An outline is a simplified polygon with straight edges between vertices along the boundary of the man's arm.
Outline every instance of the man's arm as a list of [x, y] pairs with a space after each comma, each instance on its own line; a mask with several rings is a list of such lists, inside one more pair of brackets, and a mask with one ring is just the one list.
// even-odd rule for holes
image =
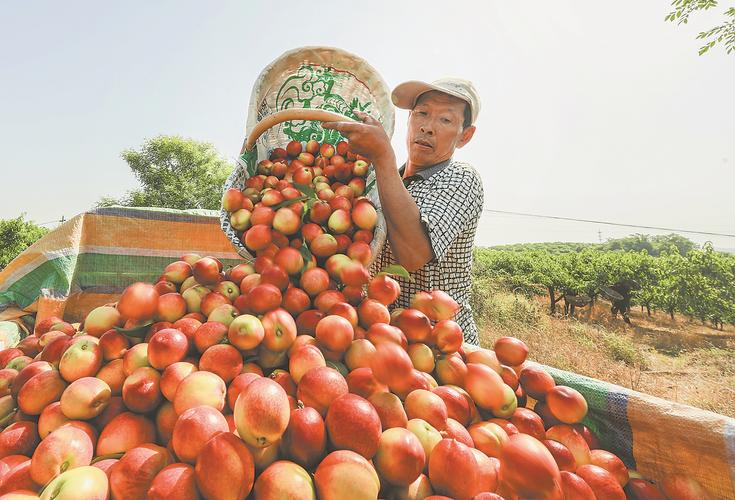
[[434, 257], [429, 237], [426, 228], [422, 222], [418, 206], [404, 185], [397, 168], [395, 154], [385, 131], [378, 121], [366, 114], [354, 112], [364, 122], [339, 122], [323, 123], [324, 128], [337, 130], [349, 140], [351, 150], [369, 159], [374, 165], [381, 204], [386, 221], [391, 248], [399, 263], [410, 272], [420, 269]]
[[390, 154], [383, 158], [377, 158], [373, 163], [376, 170], [376, 176], [381, 204], [385, 216], [391, 248], [399, 264], [411, 272], [418, 270], [433, 259], [434, 255], [426, 229], [421, 219], [419, 209], [415, 201], [404, 185], [397, 168], [395, 157], [391, 148]]

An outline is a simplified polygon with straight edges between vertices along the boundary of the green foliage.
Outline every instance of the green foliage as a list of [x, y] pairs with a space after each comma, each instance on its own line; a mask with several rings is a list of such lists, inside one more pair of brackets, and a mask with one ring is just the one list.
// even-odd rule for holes
[[522, 295], [514, 295], [502, 292], [495, 281], [489, 278], [477, 277], [472, 280], [471, 305], [475, 319], [479, 326], [483, 327], [490, 323], [496, 327], [511, 331], [514, 329], [532, 327], [538, 324], [542, 315], [537, 302]]
[[626, 237], [615, 239], [609, 239], [604, 243], [600, 244], [588, 243], [560, 242], [530, 243], [505, 245], [490, 247], [494, 250], [525, 252], [530, 250], [547, 252], [553, 255], [578, 252], [588, 249], [609, 250], [619, 250], [633, 252], [644, 250], [650, 255], [659, 256], [661, 252], [670, 250], [675, 246], [681, 255], [685, 255], [691, 250], [696, 249], [696, 243], [678, 234], [672, 233], [667, 235], [658, 235], [634, 234]]
[[[549, 254], [541, 251], [520, 252], [478, 248], [474, 252], [473, 269], [476, 275], [490, 278], [509, 291], [526, 295], [533, 295], [545, 293], [546, 283], [552, 279], [547, 276], [552, 272], [553, 262], [548, 258]], [[545, 259], [545, 263], [538, 262], [534, 257]]]
[[0, 270], [4, 269], [13, 259], [28, 247], [47, 233], [47, 229], [41, 227], [30, 221], [24, 221], [25, 215], [24, 214], [14, 219], [0, 220]]
[[539, 250], [554, 254], [577, 252], [587, 248], [597, 247], [599, 245], [591, 243], [557, 242], [545, 242], [543, 243], [533, 243], [517, 244], [503, 245], [491, 247], [493, 250], [514, 251], [524, 252], [528, 250]]
[[656, 303], [656, 292], [655, 287], [657, 286], [659, 277], [657, 269], [658, 260], [650, 256], [646, 257], [641, 256], [636, 269], [633, 272], [633, 277], [641, 288], [633, 291], [633, 303], [644, 306], [650, 310]]
[[409, 280], [410, 281], [414, 281], [414, 278], [410, 274], [403, 266], [396, 264], [390, 265], [383, 269], [379, 274], [385, 274], [394, 276], [398, 276]]
[[551, 305], [551, 312], [555, 312], [555, 303], [567, 295], [586, 295], [593, 300], [601, 294], [603, 288], [622, 282], [632, 283], [631, 303], [665, 311], [673, 317], [677, 313], [722, 327], [726, 323], [735, 323], [735, 256], [718, 252], [708, 243], [701, 249], [693, 248], [694, 244], [684, 238], [660, 237], [635, 236], [621, 240], [617, 250], [611, 250], [604, 245], [587, 247], [578, 252], [554, 253], [533, 247], [525, 251], [518, 248], [507, 250], [476, 248], [473, 273], [476, 281], [489, 280], [504, 290], [523, 295], [548, 295]]
[[708, 243], [702, 249], [691, 252], [687, 257], [683, 280], [684, 290], [682, 294], [684, 298], [680, 311], [689, 316], [698, 318], [703, 321], [708, 320], [720, 326], [724, 321], [729, 322], [735, 321], [735, 258], [721, 254], [713, 250], [712, 245]]
[[[708, 30], [699, 33], [696, 38], [706, 43], [699, 48], [699, 56], [703, 55], [718, 43], [724, 43], [724, 47], [727, 54], [735, 51], [735, 7], [730, 7], [723, 14], [725, 17], [725, 21], [718, 25]], [[691, 14], [698, 11], [705, 11], [718, 6], [717, 0], [672, 0], [672, 6], [674, 9], [665, 16], [665, 21], [675, 22], [680, 25], [688, 23]]]
[[647, 358], [636, 344], [626, 337], [613, 333], [603, 332], [601, 337], [603, 344], [614, 360], [621, 361], [627, 365], [645, 370], [649, 368]]
[[695, 243], [684, 237], [673, 233], [668, 235], [657, 235], [653, 236], [644, 234], [635, 234], [622, 238], [609, 240], [604, 244], [602, 248], [608, 250], [618, 250], [638, 252], [645, 250], [649, 255], [658, 256], [664, 251], [669, 251], [675, 247], [681, 255], [685, 255], [696, 247]]
[[226, 160], [222, 159], [212, 145], [176, 136], [162, 136], [145, 141], [139, 150], [130, 149], [123, 151], [121, 156], [128, 164], [141, 185], [141, 188], [128, 192], [121, 200], [107, 197], [101, 199], [97, 206], [121, 205], [139, 207], [162, 207], [178, 209], [220, 209], [223, 186], [233, 167]]

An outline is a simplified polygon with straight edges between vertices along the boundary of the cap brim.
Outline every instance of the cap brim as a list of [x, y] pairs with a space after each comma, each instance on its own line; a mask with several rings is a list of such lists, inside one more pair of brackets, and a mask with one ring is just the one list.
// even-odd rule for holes
[[422, 81], [408, 81], [396, 86], [391, 95], [392, 102], [396, 107], [409, 110], [413, 109], [419, 97], [423, 94], [430, 91], [438, 91], [458, 98], [472, 106], [472, 103], [468, 101], [466, 96], [452, 91], [443, 87], [436, 86]]
[[430, 84], [420, 81], [409, 81], [396, 86], [392, 93], [391, 97], [393, 104], [397, 107], [403, 109], [413, 109], [416, 101], [421, 94], [433, 90], [438, 90]]

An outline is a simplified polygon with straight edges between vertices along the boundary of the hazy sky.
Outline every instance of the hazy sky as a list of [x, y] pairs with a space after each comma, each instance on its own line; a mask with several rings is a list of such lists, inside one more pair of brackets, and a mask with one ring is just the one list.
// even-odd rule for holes
[[[735, 234], [735, 101], [735, 56], [726, 56], [721, 49], [699, 58], [695, 35], [721, 17], [709, 14], [681, 27], [662, 21], [671, 4], [665, 0], [514, 2], [494, 0], [330, 2], [180, 1], [144, 2], [2, 2], [0, 41], [0, 219], [22, 214], [40, 223], [85, 212], [103, 195], [120, 196], [137, 184], [119, 152], [158, 134], [177, 134], [213, 143], [223, 155], [233, 159], [242, 144], [247, 105], [254, 80], [265, 65], [285, 51], [305, 44], [338, 46], [362, 56], [378, 69], [391, 87], [410, 79], [431, 79], [454, 74], [475, 82], [484, 104], [475, 138], [456, 156], [473, 164], [483, 175], [486, 208]], [[643, 230], [485, 214], [476, 242], [483, 245], [548, 240], [595, 241]], [[393, 143], [403, 159], [406, 113], [399, 111]], [[687, 235], [696, 241], [713, 240], [718, 247], [735, 248], [735, 238], [710, 238]]]

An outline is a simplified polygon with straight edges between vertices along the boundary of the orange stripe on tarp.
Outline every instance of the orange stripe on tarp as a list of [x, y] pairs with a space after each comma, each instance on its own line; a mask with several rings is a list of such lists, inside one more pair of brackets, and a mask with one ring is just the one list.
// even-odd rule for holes
[[65, 321], [72, 322], [82, 321], [87, 314], [93, 309], [97, 307], [116, 302], [119, 298], [120, 294], [94, 293], [84, 292], [86, 293], [74, 293], [69, 296], [66, 302], [64, 313], [64, 317]]
[[[115, 303], [119, 300], [120, 294], [116, 293], [100, 293], [84, 292], [82, 293], [73, 293], [63, 301], [63, 313], [59, 315], [66, 321], [71, 323], [82, 322], [88, 313], [97, 307]], [[38, 300], [23, 310], [25, 312], [36, 312], [38, 304]]]
[[727, 432], [728, 427], [733, 425], [733, 419], [711, 412], [634, 392], [628, 395], [627, 416], [633, 439], [633, 452], [639, 472], [648, 478], [660, 481], [672, 474], [684, 474], [698, 480], [714, 499], [735, 499], [735, 488]]
[[90, 245], [114, 247], [122, 249], [127, 248], [148, 248], [156, 250], [173, 250], [183, 253], [199, 250], [233, 253], [233, 246], [221, 230], [219, 226], [219, 221], [215, 219], [216, 224], [203, 224], [199, 222], [153, 220], [107, 215], [87, 214], [80, 244], [82, 246]]

